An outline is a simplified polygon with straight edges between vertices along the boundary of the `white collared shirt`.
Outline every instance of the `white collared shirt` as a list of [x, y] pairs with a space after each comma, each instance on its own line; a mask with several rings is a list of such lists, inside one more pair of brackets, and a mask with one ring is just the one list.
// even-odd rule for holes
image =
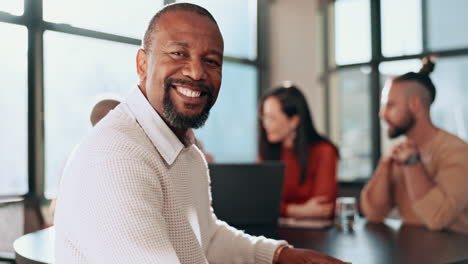
[[66, 166], [60, 187], [55, 218], [56, 232], [56, 263], [241, 263], [271, 263], [275, 249], [286, 242], [250, 236], [229, 226], [216, 218], [212, 211], [209, 184], [208, 167], [199, 149], [193, 145], [185, 146], [165, 123], [139, 89], [135, 89], [117, 108], [112, 111], [100, 122], [74, 151]]

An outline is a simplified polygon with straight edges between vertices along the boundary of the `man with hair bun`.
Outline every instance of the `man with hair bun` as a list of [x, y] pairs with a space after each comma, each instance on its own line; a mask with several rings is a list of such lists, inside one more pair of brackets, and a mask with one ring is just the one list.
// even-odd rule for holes
[[434, 63], [432, 58], [424, 58], [421, 70], [417, 73], [411, 72], [389, 79], [382, 92], [381, 108], [379, 116], [389, 125], [388, 134], [391, 139], [402, 135], [406, 136], [405, 140], [393, 148], [388, 155], [384, 155], [380, 160], [373, 176], [361, 193], [361, 205], [364, 215], [372, 222], [381, 222], [395, 206], [398, 209], [404, 224], [422, 225], [432, 230], [451, 230], [457, 232], [468, 233], [468, 194], [465, 189], [468, 182], [468, 144], [461, 139], [437, 127], [432, 123], [430, 115], [430, 106], [435, 101], [436, 89], [429, 76], [434, 69]]

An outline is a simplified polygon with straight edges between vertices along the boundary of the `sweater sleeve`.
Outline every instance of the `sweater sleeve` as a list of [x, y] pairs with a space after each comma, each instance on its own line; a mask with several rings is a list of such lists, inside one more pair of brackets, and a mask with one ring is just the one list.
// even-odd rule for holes
[[[61, 251], [61, 247], [73, 248], [74, 254], [91, 263], [180, 263], [176, 253], [169, 240], [165, 221], [161, 214], [162, 206], [162, 195], [161, 186], [154, 179], [154, 169], [143, 161], [114, 156], [113, 158], [103, 157], [85, 163], [78, 161], [70, 165], [61, 184], [61, 190], [69, 193], [62, 192], [58, 199], [57, 205], [56, 226], [57, 236], [62, 243], [57, 244], [56, 257], [57, 263], [69, 263], [69, 258], [61, 252], [70, 252], [70, 250]], [[75, 215], [80, 216], [73, 218], [69, 215]], [[65, 223], [61, 218], [66, 218]]]
[[327, 197], [330, 202], [335, 202], [338, 195], [337, 172], [337, 153], [331, 145], [327, 144], [323, 144], [317, 152], [316, 159], [315, 161], [310, 160], [309, 164], [312, 162], [318, 162], [317, 169], [314, 175], [307, 175], [313, 181], [310, 186], [313, 186], [313, 192], [314, 196], [323, 196]]
[[280, 206], [280, 212], [281, 216], [285, 216], [287, 215], [287, 211], [288, 203], [286, 203], [286, 202], [282, 200]]
[[[218, 263], [241, 263], [252, 264], [256, 263], [261, 264], [271, 264], [273, 260], [274, 251], [281, 245], [288, 243], [283, 240], [278, 241], [260, 236], [258, 237], [249, 235], [242, 231], [230, 226], [225, 222], [218, 219], [214, 213], [212, 207], [210, 207], [209, 216], [210, 227], [208, 233], [210, 238], [206, 254], [209, 263], [217, 264]], [[211, 191], [208, 191], [209, 205], [212, 200]]]
[[[390, 168], [383, 164], [381, 160], [372, 177], [368, 183], [364, 187], [360, 195], [360, 206], [363, 213], [367, 219], [371, 222], [382, 222], [387, 216], [393, 208], [394, 204], [392, 190], [392, 183], [389, 179], [394, 171]], [[380, 189], [380, 197], [387, 197], [388, 199], [386, 203], [379, 206], [375, 206], [371, 201], [369, 196], [369, 192], [375, 189]]]
[[367, 221], [379, 223], [383, 221], [387, 216], [389, 213], [391, 209], [390, 207], [380, 208], [375, 207], [371, 205], [370, 200], [368, 196], [368, 189], [371, 188], [372, 183], [368, 183], [371, 185], [366, 186], [363, 190], [360, 195], [360, 204], [363, 215], [369, 220]]
[[279, 241], [266, 238], [262, 236], [257, 237], [246, 234], [243, 231], [235, 229], [224, 222], [220, 220], [215, 220], [214, 226], [214, 230], [207, 252], [207, 258], [210, 263], [225, 263], [268, 264], [272, 263], [275, 250], [282, 244], [287, 244], [287, 241]]
[[[306, 182], [296, 191], [300, 191], [308, 195], [308, 199], [319, 196], [324, 196], [328, 198], [328, 201], [334, 203], [338, 195], [337, 170], [337, 166], [338, 154], [332, 145], [328, 143], [321, 143], [313, 148], [315, 148], [313, 155], [308, 156], [309, 167], [312, 164], [317, 164], [315, 170], [308, 169]], [[288, 207], [291, 204], [282, 200], [280, 210], [282, 215], [286, 216]]]
[[434, 178], [435, 180], [435, 186], [426, 194], [420, 199], [414, 203], [413, 207], [416, 212], [421, 218], [428, 228], [436, 230], [447, 228], [468, 208], [468, 196], [466, 193], [466, 184], [468, 181], [468, 151], [464, 150], [457, 153], [450, 153], [450, 155], [443, 155], [443, 158]]

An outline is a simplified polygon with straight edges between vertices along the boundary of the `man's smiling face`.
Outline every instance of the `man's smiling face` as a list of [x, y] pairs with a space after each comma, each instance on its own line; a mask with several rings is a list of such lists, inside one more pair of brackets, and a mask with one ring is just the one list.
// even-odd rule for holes
[[209, 111], [214, 104], [218, 95], [221, 83], [223, 52], [223, 40], [217, 25], [207, 17], [202, 16], [193, 12], [177, 10], [166, 13], [161, 16], [152, 37], [152, 44], [136, 58], [139, 69], [140, 83], [143, 92], [149, 101], [156, 110], [171, 127], [182, 129], [201, 127], [207, 119]]

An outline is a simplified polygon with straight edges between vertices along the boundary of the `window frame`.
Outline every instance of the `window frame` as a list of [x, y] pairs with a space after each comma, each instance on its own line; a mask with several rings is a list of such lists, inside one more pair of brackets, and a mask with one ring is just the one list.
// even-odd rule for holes
[[[28, 192], [22, 196], [34, 200], [38, 200], [44, 203], [50, 202], [45, 196], [45, 164], [44, 97], [44, 42], [43, 35], [46, 30], [63, 33], [140, 46], [141, 44], [141, 39], [134, 38], [76, 27], [67, 24], [47, 22], [43, 18], [43, 0], [24, 0], [24, 11], [22, 15], [14, 15], [7, 12], [0, 11], [0, 22], [26, 26], [28, 34], [27, 72], [28, 112], [27, 120], [28, 148]], [[269, 50], [266, 42], [267, 38], [268, 0], [257, 0], [257, 17], [256, 21], [257, 33], [257, 56], [255, 60], [238, 57], [224, 56], [223, 60], [240, 64], [251, 65], [257, 68], [257, 97], [261, 95], [269, 86], [268, 59], [267, 55]], [[170, 4], [175, 2], [175, 0], [164, 0], [164, 5]]]
[[[381, 0], [370, 0], [370, 8], [371, 34], [371, 60], [367, 62], [351, 64], [336, 65], [334, 55], [334, 41], [333, 37], [334, 31], [334, 1], [321, 0], [320, 19], [322, 27], [322, 32], [318, 37], [322, 38], [323, 51], [325, 55], [320, 63], [323, 70], [320, 75], [320, 79], [324, 87], [326, 131], [330, 136], [337, 128], [331, 123], [332, 112], [337, 106], [333, 106], [333, 99], [331, 94], [333, 74], [341, 69], [352, 68], [362, 66], [367, 66], [372, 69], [369, 75], [370, 81], [370, 87], [371, 125], [371, 136], [372, 148], [371, 153], [373, 171], [377, 166], [382, 152], [381, 145], [381, 137], [380, 120], [378, 115], [380, 104], [381, 77], [379, 70], [379, 65], [384, 62], [397, 61], [411, 59], [421, 59], [424, 57], [434, 55], [441, 58], [468, 55], [468, 45], [461, 48], [452, 49], [430, 50], [428, 47], [428, 10], [426, 0], [421, 0], [421, 24], [422, 52], [413, 54], [398, 56], [383, 56], [382, 51], [382, 34], [381, 7]], [[357, 180], [352, 182], [353, 184], [357, 183], [363, 186], [366, 181]], [[368, 175], [368, 180], [373, 175]], [[339, 1], [348, 1], [346, 0], [336, 0]]]

